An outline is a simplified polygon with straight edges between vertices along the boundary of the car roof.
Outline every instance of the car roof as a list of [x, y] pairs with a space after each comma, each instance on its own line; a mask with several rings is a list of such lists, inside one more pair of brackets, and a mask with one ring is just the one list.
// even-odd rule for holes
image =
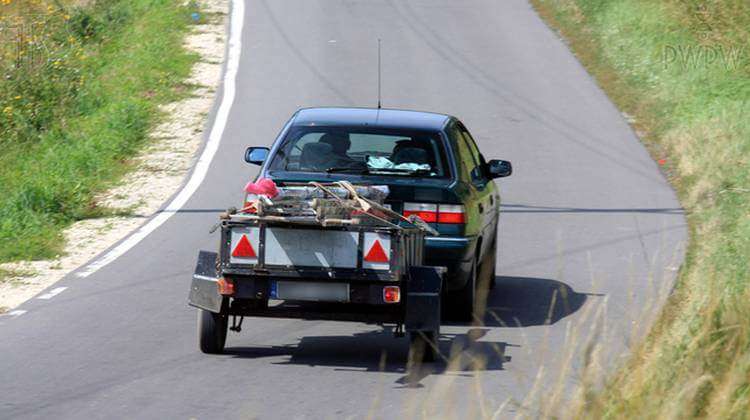
[[325, 126], [368, 126], [384, 128], [398, 128], [437, 131], [442, 130], [451, 116], [442, 114], [426, 112], [393, 109], [359, 108], [318, 107], [320, 108], [305, 108], [298, 111], [293, 121], [293, 125], [300, 126], [320, 125]]

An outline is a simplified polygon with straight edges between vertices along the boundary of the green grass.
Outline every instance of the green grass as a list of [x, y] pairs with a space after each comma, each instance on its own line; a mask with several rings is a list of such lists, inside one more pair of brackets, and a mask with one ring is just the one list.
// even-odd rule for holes
[[604, 390], [588, 389], [580, 403], [580, 417], [643, 418], [678, 417], [747, 418], [750, 408], [750, 273], [747, 266], [750, 259], [750, 3], [745, 0], [532, 0], [542, 15], [566, 37], [575, 53], [622, 110], [636, 117], [636, 126], [655, 159], [660, 160], [688, 213], [691, 240], [686, 261], [681, 270], [676, 290], [645, 342], [636, 349], [629, 363], [613, 376]]
[[[5, 23], [0, 61], [4, 78], [0, 80], [0, 262], [53, 257], [63, 251], [62, 230], [74, 221], [106, 214], [108, 209], [97, 208], [93, 200], [94, 195], [110, 186], [129, 168], [128, 159], [143, 145], [148, 131], [160, 117], [157, 106], [186, 94], [182, 85], [197, 57], [183, 50], [182, 42], [190, 24], [189, 14], [196, 6], [183, 6], [175, 0], [99, 0], [86, 2], [82, 7], [62, 6], [58, 0], [37, 6], [0, 5], [0, 24]], [[6, 28], [20, 25], [35, 36], [20, 39]]]

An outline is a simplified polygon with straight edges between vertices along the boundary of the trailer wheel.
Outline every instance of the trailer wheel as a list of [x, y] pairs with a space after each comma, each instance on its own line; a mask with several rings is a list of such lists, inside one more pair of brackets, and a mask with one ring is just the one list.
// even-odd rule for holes
[[416, 331], [410, 333], [410, 345], [408, 359], [409, 366], [415, 366], [424, 363], [430, 363], [435, 361], [435, 349], [437, 346], [437, 334], [434, 332], [420, 332]]
[[223, 353], [227, 335], [228, 323], [228, 316], [203, 310], [199, 310], [198, 315], [198, 327], [199, 345], [201, 352], [209, 354], [219, 354]]

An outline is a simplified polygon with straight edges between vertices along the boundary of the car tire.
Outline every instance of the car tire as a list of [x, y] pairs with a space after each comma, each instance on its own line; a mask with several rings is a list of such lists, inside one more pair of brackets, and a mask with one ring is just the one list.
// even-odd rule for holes
[[448, 292], [449, 304], [450, 312], [449, 310], [450, 317], [457, 321], [464, 322], [472, 322], [475, 308], [476, 296], [477, 262], [475, 258], [471, 268], [471, 274], [463, 287], [458, 290]]
[[491, 290], [495, 289], [496, 283], [496, 279], [497, 253], [497, 239], [492, 247], [489, 251], [489, 259], [484, 263], [487, 264], [487, 269], [483, 268], [486, 278], [480, 283], [480, 287], [487, 287]]
[[437, 345], [437, 334], [434, 332], [411, 332], [409, 336], [410, 340], [410, 344], [408, 358], [408, 363], [410, 367], [417, 366], [423, 363], [432, 363], [435, 359], [435, 349]]
[[199, 310], [198, 315], [198, 327], [199, 345], [201, 352], [209, 354], [219, 354], [223, 353], [227, 336], [228, 324], [228, 316], [203, 310]]

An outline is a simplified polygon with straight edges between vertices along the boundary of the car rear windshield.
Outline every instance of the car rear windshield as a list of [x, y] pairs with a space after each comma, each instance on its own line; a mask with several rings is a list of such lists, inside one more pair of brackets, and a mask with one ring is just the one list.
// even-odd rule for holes
[[430, 132], [361, 127], [292, 127], [284, 139], [282, 145], [269, 165], [270, 170], [297, 172], [345, 173], [403, 176], [444, 177], [448, 175], [442, 139], [438, 133]]

